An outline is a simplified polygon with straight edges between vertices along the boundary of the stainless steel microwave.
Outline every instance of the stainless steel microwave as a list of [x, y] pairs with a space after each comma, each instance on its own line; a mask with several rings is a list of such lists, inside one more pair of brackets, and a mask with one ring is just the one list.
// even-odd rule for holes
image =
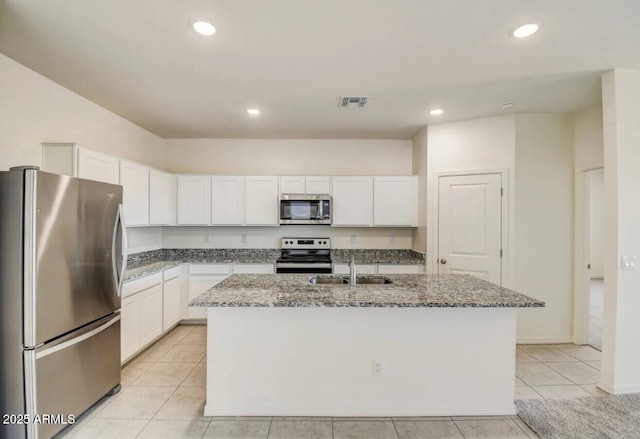
[[280, 224], [314, 224], [331, 225], [331, 196], [322, 194], [321, 195], [301, 194], [282, 194], [280, 197]]

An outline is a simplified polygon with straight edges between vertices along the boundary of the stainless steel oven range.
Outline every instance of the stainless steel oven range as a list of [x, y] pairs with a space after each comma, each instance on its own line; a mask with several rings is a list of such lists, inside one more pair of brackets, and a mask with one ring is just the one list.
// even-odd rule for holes
[[329, 238], [282, 238], [281, 243], [281, 256], [276, 263], [276, 273], [307, 273], [311, 274], [324, 273], [332, 273], [332, 264], [330, 252], [331, 246], [331, 242]]

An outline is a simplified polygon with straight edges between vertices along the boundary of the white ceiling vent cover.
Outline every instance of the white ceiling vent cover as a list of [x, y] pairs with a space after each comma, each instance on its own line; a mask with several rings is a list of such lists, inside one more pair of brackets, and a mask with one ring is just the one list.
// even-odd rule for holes
[[352, 108], [360, 108], [364, 107], [368, 100], [370, 96], [342, 96], [339, 103], [339, 107]]

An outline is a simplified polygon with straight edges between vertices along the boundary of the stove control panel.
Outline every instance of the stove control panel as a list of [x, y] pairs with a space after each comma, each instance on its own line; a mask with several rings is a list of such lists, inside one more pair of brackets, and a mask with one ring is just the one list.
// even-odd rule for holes
[[331, 249], [331, 242], [330, 238], [281, 238], [281, 249]]

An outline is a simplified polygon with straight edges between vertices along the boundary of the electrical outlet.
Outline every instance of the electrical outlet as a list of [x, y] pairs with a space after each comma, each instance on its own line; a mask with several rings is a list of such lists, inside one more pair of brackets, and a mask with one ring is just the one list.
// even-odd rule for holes
[[355, 235], [350, 235], [350, 238], [351, 244], [357, 244], [357, 235], [353, 234]]
[[247, 243], [247, 236], [246, 234], [242, 234], [241, 237], [242, 244], [243, 243]]
[[203, 243], [210, 243], [210, 234], [206, 233], [203, 236]]
[[396, 236], [394, 235], [390, 235], [389, 238], [389, 244], [396, 244]]
[[384, 365], [383, 360], [373, 360], [372, 363], [372, 375], [375, 376], [380, 376], [384, 374]]
[[622, 256], [621, 267], [622, 271], [635, 271], [636, 269], [636, 256]]

